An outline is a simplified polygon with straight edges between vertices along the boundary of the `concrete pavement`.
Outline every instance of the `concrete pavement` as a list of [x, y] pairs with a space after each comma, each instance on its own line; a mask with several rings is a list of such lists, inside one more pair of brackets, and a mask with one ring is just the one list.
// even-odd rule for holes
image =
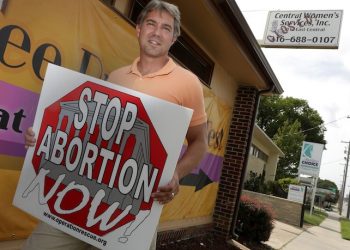
[[298, 236], [304, 231], [304, 229], [293, 226], [290, 225], [279, 221], [275, 221], [274, 224], [275, 226], [268, 241], [264, 243], [270, 246], [274, 249], [282, 249], [282, 247], [286, 245]]
[[[328, 217], [322, 222], [320, 226], [314, 226], [301, 228], [295, 227], [275, 220], [275, 226], [269, 240], [265, 243], [274, 249], [279, 250], [350, 250], [350, 242], [341, 238], [339, 216], [337, 212], [328, 212]], [[19, 240], [15, 241], [10, 241], [0, 242], [0, 249], [5, 250], [19, 250], [24, 242], [24, 240]], [[241, 245], [235, 245], [237, 248], [246, 250], [249, 249]]]
[[339, 216], [336, 212], [328, 212], [328, 217], [318, 226], [314, 226], [306, 228], [304, 227], [303, 229], [288, 225], [284, 223], [276, 221], [275, 227], [268, 242], [265, 243], [275, 249], [292, 250], [300, 249], [307, 250], [345, 250], [350, 249], [350, 241], [341, 238]]

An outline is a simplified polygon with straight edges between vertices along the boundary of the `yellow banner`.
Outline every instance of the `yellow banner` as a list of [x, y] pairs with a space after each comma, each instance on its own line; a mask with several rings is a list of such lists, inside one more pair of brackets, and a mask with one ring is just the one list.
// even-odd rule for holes
[[222, 163], [227, 141], [232, 109], [229, 105], [223, 103], [218, 97], [213, 94], [211, 90], [204, 88], [204, 93], [206, 110], [208, 117], [208, 143], [209, 149], [207, 154], [202, 162], [199, 166], [200, 170], [190, 177], [192, 179], [187, 183], [180, 182], [182, 185], [179, 193], [173, 201], [165, 206], [164, 206], [161, 218], [161, 222], [166, 224], [167, 222], [171, 221], [175, 222], [181, 220], [193, 220], [196, 218], [209, 217], [213, 215], [218, 188], [218, 184], [221, 173]]
[[221, 100], [210, 90], [204, 87], [204, 95], [205, 101], [206, 111], [208, 118], [208, 140], [209, 152], [215, 155], [223, 157], [225, 153], [225, 150], [228, 137], [228, 133], [230, 124], [232, 111], [232, 107], [225, 103]]
[[130, 64], [138, 54], [138, 45], [134, 28], [117, 14], [97, 0], [61, 0], [53, 1], [37, 0], [33, 1], [21, 0], [9, 0], [4, 13], [0, 14], [1, 34], [1, 45], [0, 56], [1, 64], [0, 68], [1, 80], [39, 93], [48, 61], [53, 63], [100, 78], [105, 78], [107, 73], [116, 68]]
[[[40, 93], [42, 82], [48, 62], [53, 63], [103, 79], [114, 69], [131, 63], [138, 54], [138, 44], [133, 27], [125, 20], [98, 0], [35, 0], [31, 1], [25, 0], [9, 0], [5, 10], [0, 13], [0, 81], [4, 83], [25, 89], [33, 92]], [[35, 220], [11, 205], [12, 201], [23, 162], [23, 157], [10, 156], [3, 153], [0, 156], [0, 187], [1, 207], [0, 220], [0, 240], [7, 240], [27, 237], [35, 225]], [[13, 112], [9, 112], [5, 107], [10, 104], [0, 102], [0, 113], [1, 125], [7, 125], [8, 130], [0, 130], [0, 139], [5, 132], [11, 133], [12, 116], [5, 120], [6, 115], [13, 116]], [[22, 122], [29, 116], [28, 112], [34, 112], [23, 107], [24, 111]], [[18, 95], [11, 98], [18, 99]], [[21, 128], [22, 132], [27, 128]]]

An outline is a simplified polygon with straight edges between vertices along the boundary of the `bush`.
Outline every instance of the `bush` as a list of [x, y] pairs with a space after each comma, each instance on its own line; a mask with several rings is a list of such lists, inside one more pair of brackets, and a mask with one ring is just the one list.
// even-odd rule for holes
[[252, 171], [251, 170], [249, 174], [249, 178], [244, 184], [244, 189], [255, 192], [262, 193], [279, 197], [286, 199], [288, 195], [288, 191], [290, 183], [291, 184], [298, 184], [298, 180], [294, 178], [283, 178], [276, 181], [268, 181], [264, 184], [264, 174], [258, 174]]
[[289, 178], [284, 178], [276, 181], [268, 181], [266, 184], [266, 192], [264, 193], [271, 195], [287, 199], [289, 186], [291, 184], [298, 184], [298, 180], [297, 179]]
[[287, 197], [287, 193], [285, 192], [284, 191], [280, 184], [276, 181], [268, 181], [266, 184], [266, 194], [275, 196], [283, 198], [285, 198]]
[[295, 178], [282, 178], [277, 181], [278, 183], [286, 194], [288, 194], [289, 186], [291, 184], [297, 185], [299, 183], [297, 179]]
[[274, 227], [273, 223], [273, 219], [274, 213], [271, 207], [269, 207], [261, 203], [260, 202], [245, 195], [242, 195], [239, 208], [237, 220], [237, 232], [240, 237], [241, 238], [247, 241], [254, 242], [259, 242], [268, 240]]
[[244, 189], [255, 192], [263, 193], [264, 191], [264, 176], [260, 174], [259, 175], [256, 173], [252, 171], [250, 171], [249, 174], [249, 178], [244, 184]]

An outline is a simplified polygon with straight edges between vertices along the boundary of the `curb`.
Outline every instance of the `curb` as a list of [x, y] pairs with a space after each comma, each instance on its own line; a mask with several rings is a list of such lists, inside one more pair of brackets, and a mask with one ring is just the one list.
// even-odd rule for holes
[[237, 241], [236, 241], [232, 239], [231, 239], [227, 241], [228, 244], [233, 246], [241, 250], [249, 250], [251, 249], [247, 247]]

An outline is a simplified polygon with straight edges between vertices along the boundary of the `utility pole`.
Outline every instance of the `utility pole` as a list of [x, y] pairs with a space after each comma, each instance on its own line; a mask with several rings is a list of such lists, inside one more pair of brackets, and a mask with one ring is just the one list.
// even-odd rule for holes
[[348, 201], [347, 215], [346, 218], [349, 219], [350, 217], [350, 192], [349, 190]]
[[[343, 194], [345, 179], [346, 164], [340, 164], [345, 166], [344, 167], [342, 178], [343, 176], [342, 180], [341, 185], [338, 202], [338, 208], [339, 214], [340, 216], [342, 212], [343, 202], [343, 196], [344, 196]], [[348, 152], [345, 149], [344, 153]], [[346, 160], [346, 157], [343, 158]]]
[[348, 143], [347, 151], [346, 162], [344, 173], [343, 180], [342, 189], [340, 202], [339, 213], [340, 215], [342, 214], [343, 204], [345, 192], [346, 186], [347, 174], [349, 161], [350, 153], [350, 141], [348, 142], [340, 141], [343, 143]]
[[317, 184], [319, 176], [318, 178], [318, 176], [316, 177], [312, 177], [312, 182], [313, 186], [312, 195], [311, 204], [310, 211], [310, 215], [312, 215], [313, 211], [314, 202], [317, 188]]

